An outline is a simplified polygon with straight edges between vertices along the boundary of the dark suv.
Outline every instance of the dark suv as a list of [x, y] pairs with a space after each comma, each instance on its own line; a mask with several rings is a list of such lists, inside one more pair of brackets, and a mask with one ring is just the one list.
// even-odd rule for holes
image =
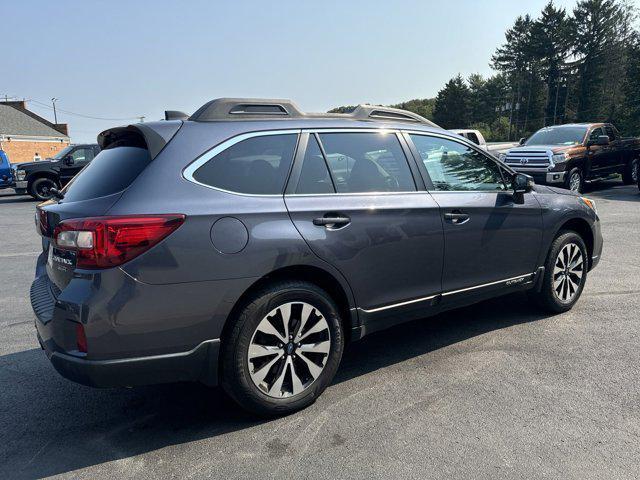
[[383, 328], [524, 289], [535, 303], [554, 313], [569, 310], [580, 297], [589, 270], [598, 263], [603, 245], [594, 202], [569, 191], [534, 185], [528, 176], [514, 172], [466, 140], [410, 112], [362, 105], [351, 114], [303, 114], [288, 100], [217, 99], [204, 105], [190, 117], [109, 129], [98, 136], [102, 151], [64, 190], [60, 198], [38, 205], [36, 219], [43, 246], [31, 291], [38, 338], [55, 368], [65, 377], [91, 386], [125, 386], [174, 381], [200, 381], [210, 385], [219, 384], [244, 407], [263, 414], [282, 414], [309, 405], [329, 385], [338, 368], [345, 343]]

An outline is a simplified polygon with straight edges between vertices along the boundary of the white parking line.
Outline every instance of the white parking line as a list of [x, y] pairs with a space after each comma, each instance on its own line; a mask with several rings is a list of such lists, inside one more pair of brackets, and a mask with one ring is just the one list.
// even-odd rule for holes
[[42, 252], [25, 252], [21, 253], [0, 253], [0, 258], [16, 257], [31, 256], [36, 256], [40, 254]]

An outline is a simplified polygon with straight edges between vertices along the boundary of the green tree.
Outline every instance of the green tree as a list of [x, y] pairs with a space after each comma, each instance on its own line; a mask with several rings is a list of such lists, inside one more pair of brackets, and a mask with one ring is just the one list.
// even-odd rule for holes
[[566, 82], [568, 69], [566, 62], [571, 51], [572, 47], [571, 41], [574, 36], [574, 25], [565, 10], [554, 6], [553, 1], [549, 1], [542, 11], [540, 17], [534, 23], [532, 27], [532, 44], [534, 55], [538, 56], [545, 88], [544, 125], [555, 124], [564, 117], [564, 107], [567, 90]]
[[630, 27], [627, 17], [630, 7], [616, 0], [583, 0], [578, 2], [573, 12], [574, 22], [574, 52], [577, 57], [578, 76], [576, 106], [576, 119], [580, 121], [613, 120], [616, 113], [617, 104], [621, 101], [622, 87], [626, 65], [626, 50], [623, 46], [629, 35]]
[[450, 80], [445, 84], [444, 88], [439, 91], [436, 97], [433, 115], [434, 122], [444, 128], [450, 129], [455, 128], [464, 128], [469, 125], [470, 115], [470, 93], [469, 88], [460, 74]]

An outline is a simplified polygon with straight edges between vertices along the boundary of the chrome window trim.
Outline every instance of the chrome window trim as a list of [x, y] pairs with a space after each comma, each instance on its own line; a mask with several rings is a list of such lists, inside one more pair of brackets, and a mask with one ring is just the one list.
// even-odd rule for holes
[[197, 181], [194, 177], [194, 173], [203, 165], [220, 153], [240, 142], [254, 137], [280, 135], [288, 135], [292, 134], [299, 135], [302, 129], [288, 129], [286, 130], [270, 130], [251, 132], [241, 134], [226, 140], [204, 153], [193, 161], [183, 169], [182, 174], [184, 179], [192, 183], [211, 189], [236, 195], [254, 197], [282, 197], [283, 193], [275, 194], [254, 194], [231, 191], [210, 185]]

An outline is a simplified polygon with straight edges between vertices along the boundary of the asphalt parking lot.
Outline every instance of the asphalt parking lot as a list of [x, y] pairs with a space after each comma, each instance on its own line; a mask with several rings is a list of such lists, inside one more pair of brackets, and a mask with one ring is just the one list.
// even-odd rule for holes
[[101, 390], [76, 385], [58, 376], [38, 346], [28, 296], [35, 259], [41, 245], [32, 221], [35, 203], [27, 197], [0, 195], [0, 478], [37, 478], [56, 475], [72, 478], [363, 478], [580, 478], [639, 478], [640, 450], [640, 195], [637, 188], [610, 181], [592, 189], [587, 195], [595, 199], [602, 220], [605, 247], [601, 265], [590, 274], [582, 298], [571, 312], [551, 317], [531, 309], [522, 295], [513, 295], [423, 321], [412, 322], [371, 336], [348, 347], [335, 383], [307, 410], [276, 420], [257, 420], [237, 409], [217, 390], [189, 384]]

